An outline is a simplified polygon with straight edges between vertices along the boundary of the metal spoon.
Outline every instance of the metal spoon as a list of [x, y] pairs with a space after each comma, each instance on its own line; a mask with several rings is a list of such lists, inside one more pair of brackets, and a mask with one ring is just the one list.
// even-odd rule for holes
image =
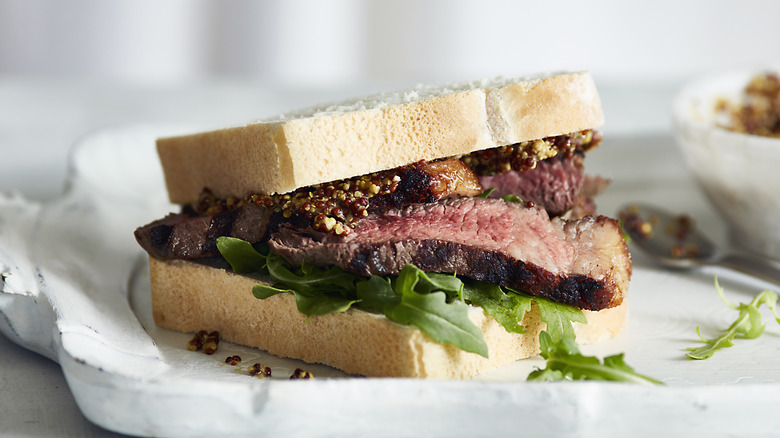
[[674, 268], [692, 268], [706, 266], [716, 266], [731, 269], [776, 284], [780, 284], [780, 267], [766, 259], [746, 254], [721, 252], [714, 243], [696, 228], [692, 219], [686, 215], [675, 215], [658, 208], [639, 204], [632, 204], [621, 209], [619, 215], [623, 225], [623, 229], [630, 237], [632, 242], [661, 265]]

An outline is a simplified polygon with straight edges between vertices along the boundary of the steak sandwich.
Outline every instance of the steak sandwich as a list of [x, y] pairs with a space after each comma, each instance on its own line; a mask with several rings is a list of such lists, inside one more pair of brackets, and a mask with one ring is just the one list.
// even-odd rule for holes
[[149, 254], [154, 320], [158, 326], [184, 332], [218, 330], [222, 339], [259, 348], [273, 354], [332, 366], [358, 375], [464, 378], [540, 353], [539, 332], [557, 327], [565, 314], [579, 343], [591, 343], [615, 336], [625, 325], [631, 259], [617, 221], [596, 214], [593, 198], [607, 182], [583, 173], [584, 155], [599, 144], [603, 116], [596, 88], [589, 73], [567, 73], [530, 78], [502, 79], [447, 86], [425, 87], [302, 111], [276, 120], [157, 141], [169, 198], [182, 209], [136, 230], [136, 239]]

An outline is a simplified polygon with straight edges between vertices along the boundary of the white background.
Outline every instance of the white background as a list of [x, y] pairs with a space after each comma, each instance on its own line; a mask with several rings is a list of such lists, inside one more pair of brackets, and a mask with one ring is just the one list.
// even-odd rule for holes
[[[240, 123], [290, 109], [359, 93], [383, 91], [415, 84], [559, 70], [591, 70], [600, 89], [606, 113], [605, 139], [627, 133], [651, 134], [670, 142], [669, 103], [677, 88], [695, 76], [734, 68], [755, 67], [780, 61], [780, 1], [763, 0], [547, 1], [417, 1], [299, 0], [277, 1], [220, 0], [0, 0], [0, 193], [14, 191], [34, 200], [52, 199], [64, 189], [68, 150], [73, 142], [93, 129], [138, 122], [190, 122], [209, 126]], [[57, 364], [0, 339], [0, 435], [29, 436], [49, 435], [106, 436], [80, 416]]]
[[61, 1], [35, 0], [1, 0], [0, 5], [0, 74], [16, 76], [41, 76], [155, 83], [208, 80], [217, 77], [247, 78], [262, 83], [337, 85], [366, 80], [436, 81], [560, 69], [589, 69], [604, 80], [647, 80], [678, 79], [716, 69], [755, 64], [780, 56], [780, 3], [772, 0], [708, 1], [655, 0], [650, 2], [611, 0], [587, 1], [466, 1], [401, 0], [391, 1], [327, 0], [254, 1], [244, 0], [146, 0], [124, 1], [79, 0]]

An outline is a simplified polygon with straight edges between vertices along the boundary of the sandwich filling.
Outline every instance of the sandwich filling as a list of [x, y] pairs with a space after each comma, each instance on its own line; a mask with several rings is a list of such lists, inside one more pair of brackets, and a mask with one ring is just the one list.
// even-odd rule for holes
[[597, 146], [602, 138], [597, 131], [588, 130], [480, 151], [460, 157], [413, 164], [368, 175], [299, 189], [289, 194], [249, 194], [243, 197], [216, 198], [206, 189], [195, 203], [135, 231], [137, 240], [151, 256], [161, 259], [206, 259], [220, 256], [216, 241], [221, 236], [235, 237], [251, 243], [265, 242], [290, 264], [334, 265], [354, 275], [397, 275], [406, 264], [413, 264], [424, 271], [454, 273], [477, 280], [513, 288], [557, 302], [593, 311], [620, 305], [632, 266], [616, 221], [605, 217], [590, 217], [596, 211], [592, 199], [607, 183], [583, 174], [583, 154]]
[[[539, 202], [544, 193], [567, 194], [578, 192], [581, 184], [582, 166], [582, 154], [597, 147], [601, 141], [601, 134], [593, 129], [579, 132], [478, 151], [461, 157], [426, 162], [422, 161], [394, 169], [299, 189], [291, 193], [269, 195], [263, 194], [249, 194], [241, 198], [233, 197], [217, 198], [206, 188], [190, 208], [198, 215], [209, 216], [239, 208], [250, 203], [282, 214], [285, 219], [304, 218], [318, 231], [328, 231], [338, 235], [349, 233], [351, 228], [372, 209], [397, 208], [412, 204], [431, 202], [451, 196], [477, 196], [486, 188], [497, 190], [492, 197], [501, 197], [511, 194], [521, 197], [528, 202]], [[535, 173], [557, 178], [578, 177], [569, 190], [560, 191], [561, 187], [546, 187], [538, 181], [524, 185], [518, 180], [533, 180], [533, 173], [527, 173], [541, 165], [545, 169]], [[574, 207], [573, 203], [555, 206], [550, 202], [545, 208], [556, 217]], [[562, 162], [571, 168], [548, 171], [547, 167]]]

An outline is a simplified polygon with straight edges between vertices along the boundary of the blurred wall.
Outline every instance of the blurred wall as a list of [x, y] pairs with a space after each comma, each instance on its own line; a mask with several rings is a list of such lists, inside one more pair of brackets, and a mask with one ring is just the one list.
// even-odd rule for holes
[[674, 80], [714, 69], [757, 65], [780, 57], [780, 0], [713, 0], [632, 2], [617, 0], [578, 1], [418, 0], [372, 1], [346, 0], [214, 0], [0, 0], [0, 76], [33, 76], [158, 83], [207, 80], [213, 78], [241, 78], [283, 84], [329, 85], [362, 81], [411, 81], [460, 79], [551, 70], [591, 69], [598, 77], [619, 80]]

